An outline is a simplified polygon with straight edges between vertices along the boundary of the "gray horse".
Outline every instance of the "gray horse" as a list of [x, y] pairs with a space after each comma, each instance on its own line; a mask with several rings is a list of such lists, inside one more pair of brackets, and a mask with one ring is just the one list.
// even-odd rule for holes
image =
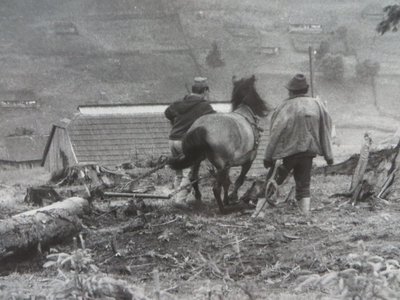
[[[238, 196], [238, 190], [243, 184], [245, 177], [251, 166], [257, 154], [258, 143], [260, 138], [260, 129], [257, 124], [258, 118], [264, 116], [271, 110], [269, 105], [265, 103], [258, 94], [254, 85], [256, 79], [254, 75], [249, 78], [243, 78], [236, 81], [233, 77], [233, 87], [231, 103], [232, 107], [232, 112], [228, 113], [220, 113], [204, 115], [195, 121], [188, 131], [183, 140], [182, 145], [184, 155], [177, 157], [170, 158], [169, 165], [174, 169], [181, 169], [191, 167], [191, 180], [197, 202], [201, 202], [201, 195], [198, 184], [198, 174], [201, 161], [207, 158], [217, 170], [216, 179], [213, 188], [213, 192], [219, 208], [220, 212], [224, 213], [224, 204], [228, 205], [231, 200], [237, 200]], [[229, 176], [230, 167], [241, 166], [241, 172], [236, 181], [232, 193], [228, 196], [228, 190], [231, 183]], [[224, 191], [224, 197], [222, 202], [221, 195], [222, 187]]]

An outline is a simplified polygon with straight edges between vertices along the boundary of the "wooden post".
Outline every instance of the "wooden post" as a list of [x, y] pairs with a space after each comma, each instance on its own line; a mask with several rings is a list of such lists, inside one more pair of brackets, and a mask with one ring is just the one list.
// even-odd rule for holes
[[185, 83], [185, 87], [188, 94], [192, 93], [191, 92], [191, 89], [188, 84], [189, 83]]
[[362, 184], [362, 183], [367, 166], [369, 157], [370, 148], [372, 143], [372, 140], [367, 132], [364, 135], [364, 141], [360, 151], [360, 155], [359, 160], [355, 169], [352, 179], [350, 188], [350, 192], [354, 192], [358, 185]]
[[310, 45], [308, 50], [309, 54], [309, 60], [310, 78], [310, 84], [311, 96], [314, 97], [314, 90], [313, 73], [313, 47], [311, 46]]

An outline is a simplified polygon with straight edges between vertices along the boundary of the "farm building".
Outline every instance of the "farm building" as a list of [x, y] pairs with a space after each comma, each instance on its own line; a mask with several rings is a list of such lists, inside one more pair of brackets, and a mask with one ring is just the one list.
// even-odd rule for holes
[[327, 33], [333, 31], [334, 22], [333, 18], [329, 16], [324, 16], [317, 12], [316, 13], [298, 14], [297, 12], [289, 17], [288, 24], [288, 31], [291, 33], [305, 33], [314, 34]]
[[290, 34], [290, 41], [295, 51], [301, 53], [308, 52], [309, 46], [311, 46], [316, 49], [317, 49], [322, 41], [329, 38], [330, 34], [334, 32], [335, 25], [335, 21], [333, 17], [321, 15], [321, 13], [316, 13], [314, 14], [294, 14], [289, 17], [288, 22], [288, 30]]
[[[42, 164], [49, 172], [57, 172], [64, 168], [78, 164], [97, 164], [105, 166], [114, 166], [128, 162], [142, 162], [155, 160], [162, 154], [169, 155], [168, 137], [170, 128], [170, 124], [163, 114], [168, 105], [87, 105], [79, 107], [79, 112], [71, 121], [53, 125], [43, 155]], [[225, 103], [212, 103], [214, 109], [220, 112], [228, 112], [231, 104]], [[258, 160], [258, 169], [262, 169], [262, 153]], [[262, 146], [266, 146], [262, 140]]]
[[280, 47], [268, 46], [262, 46], [256, 49], [257, 53], [261, 54], [270, 55], [279, 55], [281, 48]]
[[39, 101], [36, 94], [31, 90], [16, 90], [14, 91], [0, 91], [0, 107], [5, 108], [37, 108], [39, 105]]
[[54, 25], [54, 31], [56, 35], [77, 35], [79, 34], [78, 30], [76, 26], [73, 22], [56, 22]]
[[261, 54], [263, 54], [267, 56], [273, 56], [278, 55], [280, 54], [282, 50], [281, 46], [284, 45], [285, 41], [284, 40], [285, 38], [280, 35], [274, 34], [275, 33], [271, 33], [265, 34], [265, 33], [260, 36], [260, 43], [255, 49], [256, 53]]
[[379, 3], [370, 3], [362, 10], [361, 15], [362, 18], [365, 19], [373, 21], [378, 21], [383, 19], [384, 17], [384, 5], [383, 5]]
[[46, 144], [47, 136], [40, 136], [36, 135], [30, 136], [27, 135], [23, 136], [14, 136], [6, 137], [1, 141], [0, 146], [0, 169], [26, 169], [35, 167], [39, 167], [41, 164], [43, 150]]
[[237, 24], [229, 23], [229, 22], [224, 24], [224, 28], [232, 37], [246, 39], [258, 39], [260, 38], [260, 34], [258, 30], [253, 26]]

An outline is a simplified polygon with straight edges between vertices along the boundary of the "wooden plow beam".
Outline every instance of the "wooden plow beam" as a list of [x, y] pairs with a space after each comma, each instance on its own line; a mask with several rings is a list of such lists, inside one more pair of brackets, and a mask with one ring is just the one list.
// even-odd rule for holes
[[153, 194], [135, 193], [117, 192], [104, 192], [104, 196], [115, 197], [128, 197], [133, 198], [152, 199], [169, 199], [172, 197], [169, 195], [157, 195]]

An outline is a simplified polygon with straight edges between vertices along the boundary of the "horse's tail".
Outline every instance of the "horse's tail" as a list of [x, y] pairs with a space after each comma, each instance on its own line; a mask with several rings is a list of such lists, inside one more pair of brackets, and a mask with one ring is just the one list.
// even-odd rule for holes
[[182, 142], [183, 155], [176, 157], [170, 158], [168, 164], [173, 169], [178, 170], [190, 167], [192, 165], [197, 161], [204, 159], [206, 155], [206, 151], [209, 149], [208, 144], [206, 139], [207, 135], [207, 130], [203, 127], [198, 127], [186, 134]]

